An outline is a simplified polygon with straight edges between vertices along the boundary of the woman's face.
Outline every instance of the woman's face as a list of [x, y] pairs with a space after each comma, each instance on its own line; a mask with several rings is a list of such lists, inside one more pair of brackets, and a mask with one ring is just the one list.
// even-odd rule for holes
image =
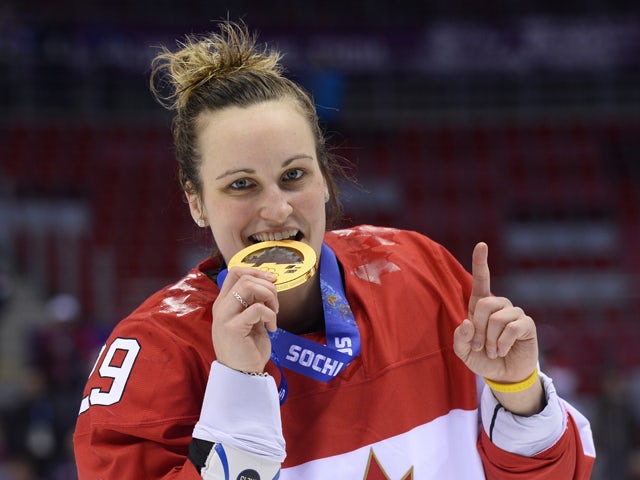
[[213, 113], [205, 113], [199, 118], [198, 147], [201, 157], [202, 196], [198, 198], [195, 194], [187, 194], [192, 215], [196, 221], [201, 217], [208, 223], [220, 252], [226, 261], [243, 248], [259, 241], [287, 239], [295, 239], [309, 244], [319, 256], [325, 230], [325, 204], [328, 194], [327, 186], [318, 164], [315, 141], [310, 126], [291, 100], [265, 102], [244, 108], [232, 107]]

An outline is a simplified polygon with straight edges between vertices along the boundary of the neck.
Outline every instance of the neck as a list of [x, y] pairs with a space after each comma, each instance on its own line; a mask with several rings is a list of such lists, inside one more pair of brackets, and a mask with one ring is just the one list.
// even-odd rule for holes
[[308, 333], [324, 329], [324, 317], [319, 278], [319, 273], [316, 273], [312, 278], [303, 284], [292, 289], [278, 293], [279, 306], [278, 321], [278, 327], [295, 334]]

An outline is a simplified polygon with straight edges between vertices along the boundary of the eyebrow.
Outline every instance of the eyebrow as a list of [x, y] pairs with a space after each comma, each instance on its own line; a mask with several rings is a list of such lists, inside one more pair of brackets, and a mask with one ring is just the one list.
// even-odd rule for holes
[[[239, 173], [254, 174], [256, 170], [249, 168], [238, 168], [236, 169], [231, 169], [226, 171], [217, 177], [216, 176], [216, 180], [219, 180], [225, 177]], [[293, 161], [302, 159], [303, 160], [308, 159], [313, 160], [312, 156], [304, 154], [298, 154], [288, 159], [283, 162], [282, 167], [286, 167], [290, 165]]]
[[234, 169], [228, 170], [217, 177], [216, 176], [216, 180], [219, 180], [225, 177], [239, 173], [246, 173], [250, 174], [255, 173], [255, 170], [251, 169], [239, 168], [241, 169]]

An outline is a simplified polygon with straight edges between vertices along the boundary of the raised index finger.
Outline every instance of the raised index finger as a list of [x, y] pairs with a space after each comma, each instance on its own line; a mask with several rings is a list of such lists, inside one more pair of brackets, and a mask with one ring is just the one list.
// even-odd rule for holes
[[471, 317], [475, 310], [475, 306], [480, 299], [491, 295], [490, 284], [490, 272], [488, 264], [488, 248], [487, 244], [483, 242], [479, 242], [474, 248], [472, 256], [472, 289], [469, 304], [469, 313]]

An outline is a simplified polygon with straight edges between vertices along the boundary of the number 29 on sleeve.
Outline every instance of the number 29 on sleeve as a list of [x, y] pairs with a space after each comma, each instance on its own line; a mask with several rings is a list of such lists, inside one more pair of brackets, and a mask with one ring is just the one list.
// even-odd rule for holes
[[[98, 371], [100, 378], [112, 379], [107, 389], [99, 388], [92, 388], [89, 394], [82, 399], [79, 415], [88, 410], [90, 406], [95, 405], [109, 406], [117, 403], [121, 400], [136, 359], [140, 350], [140, 345], [136, 339], [116, 338], [111, 344], [100, 364]], [[106, 345], [101, 349], [96, 362], [90, 374], [92, 376], [106, 347]]]

